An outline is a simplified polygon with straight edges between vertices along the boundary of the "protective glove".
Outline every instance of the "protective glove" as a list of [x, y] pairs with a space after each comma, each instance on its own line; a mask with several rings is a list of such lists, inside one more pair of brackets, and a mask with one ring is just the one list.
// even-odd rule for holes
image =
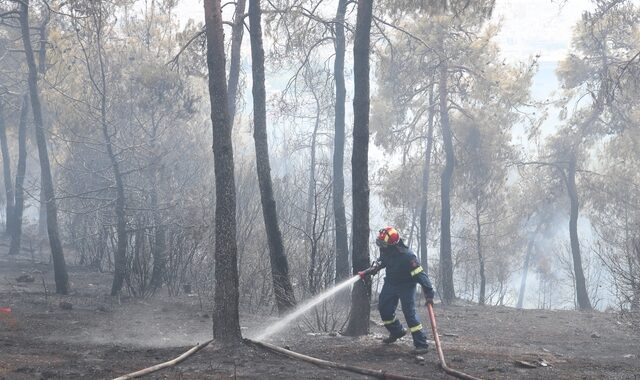
[[423, 288], [423, 293], [425, 297], [426, 303], [429, 304], [433, 305], [434, 303], [434, 299], [433, 301], [434, 296], [433, 291], [428, 291], [427, 289]]
[[379, 262], [375, 261], [371, 264], [371, 266], [370, 267], [363, 271], [359, 271], [358, 274], [363, 281], [367, 276], [372, 276], [378, 273], [380, 264]]

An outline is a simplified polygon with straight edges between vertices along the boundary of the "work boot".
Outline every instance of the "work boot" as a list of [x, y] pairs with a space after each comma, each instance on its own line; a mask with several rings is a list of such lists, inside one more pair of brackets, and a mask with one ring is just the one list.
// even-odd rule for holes
[[428, 351], [428, 347], [426, 346], [422, 347], [415, 347], [415, 349], [413, 351], [414, 354], [426, 354]]
[[391, 335], [387, 338], [383, 339], [383, 343], [388, 344], [389, 344], [393, 343], [407, 334], [407, 330], [405, 329], [403, 329], [399, 335]]

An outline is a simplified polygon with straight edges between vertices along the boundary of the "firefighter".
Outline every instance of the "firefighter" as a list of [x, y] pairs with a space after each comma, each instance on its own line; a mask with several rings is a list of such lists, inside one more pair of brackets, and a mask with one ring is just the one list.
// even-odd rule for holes
[[430, 281], [415, 255], [404, 243], [396, 229], [392, 227], [387, 227], [380, 230], [376, 239], [376, 243], [380, 250], [380, 257], [374, 262], [370, 268], [359, 273], [362, 278], [368, 275], [374, 275], [382, 269], [386, 267], [386, 275], [379, 299], [379, 310], [382, 321], [391, 335], [382, 341], [387, 344], [393, 343], [408, 333], [394, 314], [399, 300], [400, 301], [405, 319], [412, 336], [415, 348], [414, 353], [418, 354], [427, 352], [428, 348], [426, 337], [421, 324], [416, 314], [415, 301], [415, 283], [421, 284], [427, 303], [433, 304], [434, 291]]

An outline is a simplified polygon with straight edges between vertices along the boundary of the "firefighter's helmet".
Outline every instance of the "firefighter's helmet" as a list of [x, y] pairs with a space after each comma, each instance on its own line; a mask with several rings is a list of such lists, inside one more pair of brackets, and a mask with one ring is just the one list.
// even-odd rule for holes
[[400, 236], [398, 232], [394, 227], [389, 226], [379, 230], [378, 235], [376, 239], [376, 244], [379, 246], [384, 247], [392, 245], [397, 245], [400, 240]]

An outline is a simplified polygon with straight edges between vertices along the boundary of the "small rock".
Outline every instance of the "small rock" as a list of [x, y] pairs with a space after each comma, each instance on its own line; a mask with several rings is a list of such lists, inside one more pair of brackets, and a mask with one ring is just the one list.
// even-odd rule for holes
[[627, 354], [622, 357], [626, 358], [633, 358], [637, 357], [633, 354]]
[[596, 334], [595, 332], [591, 334], [591, 338], [601, 338], [601, 337], [597, 332]]
[[73, 308], [73, 304], [69, 302], [63, 301], [62, 300], [59, 304], [59, 307], [64, 310], [71, 310]]
[[337, 333], [335, 332], [329, 332], [329, 333], [328, 335], [332, 337], [336, 337], [337, 335]]
[[24, 274], [15, 279], [17, 282], [26, 283], [31, 283], [35, 281], [35, 278], [32, 276], [28, 274]]
[[415, 358], [416, 362], [421, 362], [425, 361], [425, 358], [422, 356], [416, 356]]

